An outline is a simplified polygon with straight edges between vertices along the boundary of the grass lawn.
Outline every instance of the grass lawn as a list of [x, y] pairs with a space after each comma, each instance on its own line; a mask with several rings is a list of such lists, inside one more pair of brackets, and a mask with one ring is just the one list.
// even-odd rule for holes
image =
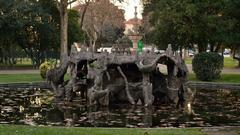
[[0, 74], [0, 83], [17, 83], [32, 82], [36, 82], [43, 81], [43, 80], [39, 74]]
[[188, 64], [192, 64], [192, 59], [194, 58], [191, 57], [187, 57], [189, 58], [185, 58], [185, 63]]
[[[240, 74], [222, 74], [220, 79], [214, 82], [218, 82], [231, 83], [240, 83]], [[190, 81], [200, 81], [196, 78], [195, 74], [190, 74], [188, 78]]]
[[224, 60], [224, 67], [227, 68], [234, 68], [238, 66], [238, 61], [234, 59], [231, 57], [225, 57]]
[[[40, 74], [0, 74], [0, 83], [21, 83], [32, 82], [36, 82], [45, 81], [41, 78]], [[69, 75], [67, 75], [66, 74], [65, 79], [68, 79], [69, 77]]]
[[[238, 61], [233, 59], [232, 57], [225, 57], [224, 60], [224, 67], [227, 68], [236, 68], [238, 65]], [[186, 58], [185, 61], [186, 64], [192, 64], [192, 58]]]
[[118, 129], [112, 128], [73, 128], [61, 127], [43, 127], [29, 126], [9, 125], [0, 125], [0, 135], [206, 135], [198, 128], [194, 128], [174, 129], [149, 129], [129, 128], [116, 128]]

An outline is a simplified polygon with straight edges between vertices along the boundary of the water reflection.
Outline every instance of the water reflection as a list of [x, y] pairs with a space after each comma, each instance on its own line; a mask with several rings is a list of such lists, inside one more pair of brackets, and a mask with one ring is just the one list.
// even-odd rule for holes
[[78, 99], [74, 100], [73, 103], [58, 102], [54, 102], [52, 93], [47, 90], [33, 90], [0, 90], [0, 123], [22, 124], [33, 125], [69, 126], [83, 127], [190, 127], [213, 126], [240, 126], [240, 92], [223, 90], [213, 91], [197, 91], [193, 104], [188, 104], [188, 109], [194, 110], [194, 114], [189, 114], [183, 109], [178, 109], [173, 105], [161, 105], [149, 107], [148, 108], [140, 106], [122, 105], [116, 105], [108, 107], [99, 107], [95, 106], [89, 107], [85, 106], [85, 101]]

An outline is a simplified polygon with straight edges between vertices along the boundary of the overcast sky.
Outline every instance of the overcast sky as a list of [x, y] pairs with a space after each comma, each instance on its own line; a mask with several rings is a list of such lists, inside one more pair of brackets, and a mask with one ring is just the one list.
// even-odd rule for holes
[[138, 18], [142, 18], [142, 9], [143, 11], [142, 5], [140, 1], [141, 0], [124, 0], [127, 1], [119, 4], [118, 2], [117, 6], [118, 5], [123, 9], [125, 10], [125, 18], [126, 20], [130, 19], [134, 17], [134, 9], [135, 11], [134, 7], [137, 6], [138, 12]]
[[[138, 18], [142, 18], [142, 9], [143, 11], [142, 5], [140, 1], [141, 0], [124, 0], [124, 2], [122, 3], [116, 2], [118, 0], [111, 0], [115, 2], [112, 2], [116, 4], [115, 5], [119, 6], [120, 8], [125, 10], [125, 19], [128, 20], [132, 18], [134, 18], [134, 14], [135, 8], [133, 7], [137, 6]], [[73, 7], [76, 3], [77, 4], [77, 2], [73, 4]]]

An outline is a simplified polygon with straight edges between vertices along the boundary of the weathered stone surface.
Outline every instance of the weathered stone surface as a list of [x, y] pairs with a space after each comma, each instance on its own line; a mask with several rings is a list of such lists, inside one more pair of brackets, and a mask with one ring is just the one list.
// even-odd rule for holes
[[64, 75], [66, 74], [68, 67], [69, 63], [69, 59], [68, 56], [65, 56], [63, 59], [63, 60], [60, 66], [58, 67], [56, 67], [47, 71], [46, 76], [46, 80], [52, 87], [54, 91], [56, 97], [57, 95], [58, 99], [59, 97], [64, 98], [65, 88], [64, 88], [67, 84], [68, 83], [64, 82]]
[[[99, 53], [94, 53], [90, 51], [82, 50], [78, 53], [72, 46], [72, 51], [70, 55], [69, 64], [63, 63], [60, 67], [48, 72], [48, 76], [53, 88], [56, 92], [54, 93], [65, 93], [67, 99], [72, 98], [70, 94], [79, 91], [85, 95], [88, 100], [89, 104], [93, 104], [97, 103], [101, 105], [106, 105], [118, 103], [126, 103], [135, 104], [140, 100], [143, 105], [148, 106], [152, 105], [153, 103], [166, 102], [180, 104], [184, 104], [178, 102], [184, 102], [184, 98], [187, 98], [185, 88], [184, 86], [187, 81], [187, 77], [188, 71], [184, 62], [179, 55], [174, 55], [170, 45], [165, 54], [156, 54], [152, 52], [144, 52], [140, 54], [136, 53], [132, 54], [123, 52], [128, 49], [120, 51], [119, 49], [115, 49], [114, 53], [110, 53], [105, 52]], [[70, 66], [70, 80], [64, 84], [62, 77], [66, 72], [66, 67]], [[160, 72], [158, 68], [158, 64], [163, 64], [167, 66], [168, 73], [166, 75]], [[56, 97], [61, 97], [61, 94]]]

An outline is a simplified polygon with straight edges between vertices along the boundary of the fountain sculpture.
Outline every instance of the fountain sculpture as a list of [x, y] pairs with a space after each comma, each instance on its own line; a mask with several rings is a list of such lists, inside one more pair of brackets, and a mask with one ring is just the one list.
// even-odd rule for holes
[[[184, 62], [178, 54], [174, 54], [170, 45], [164, 54], [156, 54], [150, 51], [141, 53], [142, 54], [134, 53], [132, 54], [127, 51], [115, 49], [110, 53], [104, 52], [98, 53], [94, 53], [83, 48], [78, 50], [72, 46], [71, 53], [69, 58], [64, 60], [60, 67], [47, 71], [47, 79], [51, 84], [55, 94], [56, 99], [62, 100], [64, 99], [71, 101], [75, 92], [81, 92], [81, 98], [87, 99], [89, 105], [95, 104], [104, 105], [128, 103], [133, 104], [141, 104], [145, 106], [151, 106], [152, 104], [165, 103], [174, 103], [179, 106], [179, 105], [183, 106], [187, 97], [187, 91], [185, 86], [188, 71]], [[68, 67], [70, 68], [70, 80], [64, 82], [63, 77], [66, 72]], [[159, 67], [159, 64], [163, 64], [167, 66], [167, 74], [162, 73]]]

